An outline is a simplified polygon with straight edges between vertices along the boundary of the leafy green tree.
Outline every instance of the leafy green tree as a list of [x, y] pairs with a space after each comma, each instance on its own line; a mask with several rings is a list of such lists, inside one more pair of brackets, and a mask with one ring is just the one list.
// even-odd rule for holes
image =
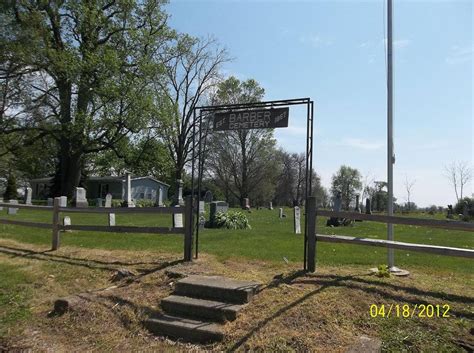
[[4, 1], [1, 18], [0, 51], [1, 110], [0, 133], [1, 141], [12, 150], [17, 146], [47, 137], [53, 140], [56, 145], [56, 167], [52, 191], [54, 195], [72, 196], [73, 190], [79, 183], [89, 155], [113, 149], [124, 139], [133, 134], [141, 135], [150, 126], [157, 126], [162, 119], [162, 114], [157, 105], [160, 93], [153, 84], [164, 73], [160, 54], [167, 48], [166, 42], [175, 35], [166, 25], [167, 16], [161, 10], [164, 0], [126, 1], [112, 1], [108, 0], [86, 1], [69, 0], [59, 1]]
[[7, 182], [5, 192], [3, 196], [4, 200], [17, 199], [17, 197], [18, 199], [16, 178], [14, 174], [10, 172], [9, 177], [8, 175]]
[[337, 193], [341, 191], [342, 197], [342, 205], [345, 210], [349, 210], [350, 203], [355, 199], [355, 196], [362, 186], [361, 177], [360, 172], [356, 169], [348, 166], [342, 165], [336, 173], [332, 177], [331, 193], [333, 197], [336, 197]]
[[[264, 204], [272, 199], [275, 187], [278, 169], [277, 164], [273, 162], [276, 152], [272, 129], [252, 129], [245, 130], [214, 132], [208, 136], [209, 143], [207, 151], [206, 165], [204, 169], [208, 170], [209, 175], [223, 190], [227, 200], [235, 199], [243, 207], [245, 198], [250, 198], [253, 205]], [[253, 78], [242, 82], [233, 76], [218, 84], [218, 88], [213, 100], [213, 104], [224, 104], [251, 103], [260, 101], [264, 95], [264, 90]]]

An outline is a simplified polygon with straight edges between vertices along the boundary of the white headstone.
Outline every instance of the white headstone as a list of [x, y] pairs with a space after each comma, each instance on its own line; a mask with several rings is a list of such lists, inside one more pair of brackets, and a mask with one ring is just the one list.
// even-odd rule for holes
[[133, 203], [132, 196], [131, 177], [131, 174], [127, 172], [126, 175], [126, 191], [125, 200], [128, 208], [129, 207], [135, 207], [135, 204]]
[[205, 214], [205, 202], [203, 201], [199, 201], [199, 214]]
[[183, 181], [180, 179], [179, 179], [175, 182], [177, 182], [177, 195], [176, 204], [181, 206], [184, 205], [183, 194]]
[[111, 208], [112, 204], [112, 196], [109, 192], [106, 196], [105, 201], [105, 208]]
[[25, 189], [25, 204], [28, 205], [32, 205], [32, 188], [28, 187], [26, 188]]
[[295, 234], [301, 234], [301, 212], [299, 207], [295, 205], [294, 210], [294, 228]]
[[244, 209], [248, 210], [250, 209], [250, 205], [249, 198], [244, 198]]
[[[176, 228], [182, 228], [184, 227], [183, 222], [183, 214], [181, 213], [174, 213], [173, 216], [173, 227]], [[178, 207], [180, 206], [175, 206]]]
[[[0, 198], [0, 203], [3, 203], [4, 202], [3, 198]], [[3, 206], [0, 206], [0, 211], [4, 210], [3, 209]]]
[[[8, 215], [16, 215], [18, 208], [10, 208], [9, 206], [8, 211]], [[9, 203], [14, 205], [19, 203], [18, 202], [17, 200], [16, 200], [9, 200]]]
[[109, 226], [115, 226], [116, 222], [115, 224], [115, 213], [110, 213], [108, 216]]
[[279, 208], [279, 218], [283, 218], [283, 208]]
[[271, 200], [269, 203], [269, 210], [273, 210], [273, 206]]
[[53, 206], [53, 198], [48, 198], [47, 201], [47, 206]]
[[103, 199], [101, 198], [97, 198], [96, 203], [97, 207], [103, 207]]
[[[63, 219], [63, 226], [70, 226], [71, 224], [71, 218], [69, 216], [65, 216]], [[72, 230], [65, 230], [66, 232], [70, 232]]]
[[62, 196], [60, 197], [59, 206], [62, 207], [67, 207], [67, 196]]
[[155, 206], [162, 207], [163, 205], [163, 191], [161, 187], [158, 187], [156, 195]]
[[75, 207], [82, 208], [87, 208], [88, 206], [88, 202], [86, 198], [86, 191], [84, 188], [80, 187], [76, 187], [75, 196]]

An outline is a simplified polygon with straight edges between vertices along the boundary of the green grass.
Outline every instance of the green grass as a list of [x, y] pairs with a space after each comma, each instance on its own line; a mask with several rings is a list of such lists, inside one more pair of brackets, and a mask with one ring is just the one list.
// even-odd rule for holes
[[[202, 229], [199, 235], [199, 251], [215, 255], [222, 260], [234, 257], [282, 262], [284, 257], [293, 262], [301, 262], [303, 258], [303, 236], [293, 234], [293, 223], [292, 210], [286, 207], [285, 212], [289, 217], [282, 219], [278, 219], [278, 210], [254, 210], [248, 215], [252, 230]], [[76, 232], [61, 233], [61, 244], [89, 248], [107, 249], [152, 250], [181, 254], [183, 250], [183, 241], [181, 235], [121, 234], [78, 231]], [[343, 244], [317, 243], [317, 263], [323, 265], [341, 265], [349, 264], [375, 266], [386, 262], [386, 252], [385, 248]], [[395, 225], [395, 240], [423, 244], [430, 244], [472, 249], [474, 245], [474, 237], [468, 232], [413, 226]], [[409, 268], [413, 266], [425, 267], [431, 270], [439, 269], [471, 273], [470, 261], [466, 259], [404, 251], [395, 251], [397, 266]], [[318, 217], [317, 232], [323, 234], [333, 234], [368, 237], [382, 239], [386, 238], [386, 224], [366, 221], [357, 223], [352, 227], [329, 228], [325, 226], [326, 217]], [[17, 226], [0, 225], [0, 238], [7, 238], [22, 242], [49, 246], [51, 242], [51, 231], [46, 229], [29, 228]], [[117, 225], [156, 226], [171, 226], [171, 215], [135, 214], [116, 214]], [[17, 216], [7, 216], [5, 209], [0, 217], [12, 219], [51, 223], [52, 212], [19, 210]], [[73, 224], [107, 224], [107, 216], [98, 214], [75, 214], [69, 214]], [[443, 218], [441, 214], [431, 215], [415, 215], [429, 218]]]
[[32, 276], [17, 266], [0, 263], [0, 338], [5, 336], [12, 325], [19, 321], [27, 319], [31, 314], [27, 303], [32, 294], [28, 283], [32, 281]]

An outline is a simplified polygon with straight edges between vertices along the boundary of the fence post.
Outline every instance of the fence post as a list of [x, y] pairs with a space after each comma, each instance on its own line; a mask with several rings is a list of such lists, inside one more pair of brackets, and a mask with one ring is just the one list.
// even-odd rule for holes
[[52, 250], [56, 250], [59, 248], [60, 244], [59, 221], [59, 213], [60, 201], [60, 197], [55, 197], [54, 200], [53, 209], [52, 230]]
[[316, 252], [316, 199], [313, 195], [313, 197], [308, 197], [306, 205], [307, 228], [308, 232], [307, 237], [307, 262], [306, 267], [307, 271], [311, 272], [315, 272]]
[[192, 261], [193, 235], [193, 200], [191, 195], [186, 197], [185, 204], [185, 222], [184, 233], [185, 231], [184, 238], [184, 261]]

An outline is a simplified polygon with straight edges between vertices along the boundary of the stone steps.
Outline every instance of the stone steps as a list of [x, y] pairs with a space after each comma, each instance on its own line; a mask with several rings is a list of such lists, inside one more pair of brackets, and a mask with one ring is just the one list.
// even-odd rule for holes
[[248, 303], [260, 285], [258, 283], [249, 281], [240, 281], [219, 276], [202, 276], [192, 275], [181, 280], [176, 283], [175, 293], [179, 295], [204, 299], [218, 300], [224, 302], [239, 304]]
[[260, 284], [248, 281], [239, 281], [218, 276], [202, 276], [192, 275], [176, 282], [174, 294], [161, 300], [161, 307], [166, 314], [148, 318], [144, 324], [151, 332], [183, 340], [188, 342], [209, 343], [223, 340], [222, 325], [215, 323], [236, 320], [238, 311], [245, 307], [259, 288]]
[[218, 324], [204, 321], [166, 315], [161, 315], [156, 317], [147, 319], [145, 322], [145, 327], [154, 334], [168, 336], [174, 338], [180, 339], [187, 342], [208, 343], [222, 341], [223, 337], [222, 326]]
[[171, 315], [188, 316], [208, 320], [220, 322], [231, 321], [235, 320], [237, 316], [237, 312], [244, 306], [242, 305], [234, 304], [210, 300], [201, 299], [175, 295], [171, 295], [161, 301], [161, 306], [165, 312]]

